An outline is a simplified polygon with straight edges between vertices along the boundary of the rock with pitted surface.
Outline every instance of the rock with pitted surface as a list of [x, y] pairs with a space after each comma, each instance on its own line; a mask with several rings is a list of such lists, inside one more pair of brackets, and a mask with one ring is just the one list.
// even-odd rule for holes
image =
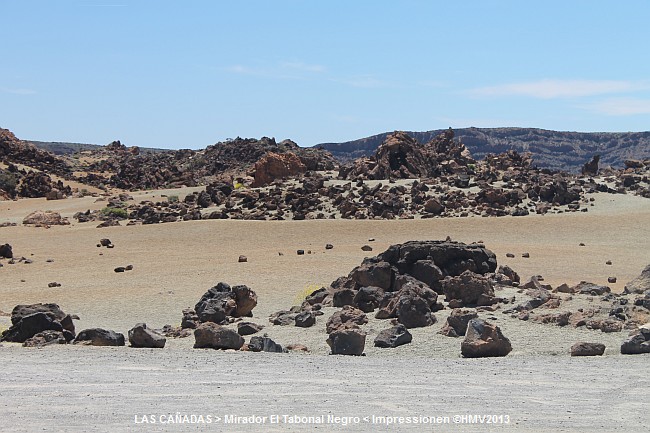
[[326, 331], [329, 335], [336, 330], [341, 328], [352, 327], [358, 327], [358, 325], [362, 325], [368, 323], [367, 315], [362, 311], [351, 306], [345, 306], [339, 311], [334, 313], [326, 322]]
[[96, 346], [125, 346], [125, 339], [123, 334], [110, 330], [99, 328], [92, 328], [81, 331], [77, 336], [74, 341], [75, 344], [80, 344]]
[[50, 211], [35, 211], [27, 215], [23, 220], [23, 225], [33, 225], [39, 227], [47, 227], [55, 225], [68, 225], [70, 224], [67, 218], [63, 218], [58, 212]]
[[146, 348], [164, 348], [166, 342], [166, 338], [157, 332], [147, 327], [145, 323], [140, 323], [128, 331], [128, 337], [131, 347]]
[[448, 302], [456, 301], [455, 305], [462, 307], [491, 305], [496, 302], [494, 290], [490, 280], [482, 275], [476, 274], [468, 270], [458, 276], [452, 277], [446, 277], [442, 284], [445, 297]]
[[505, 356], [512, 351], [512, 347], [510, 341], [503, 335], [499, 327], [480, 319], [472, 319], [468, 324], [465, 338], [461, 345], [461, 352], [462, 356], [467, 358], [486, 357], [500, 357]]
[[212, 322], [207, 322], [199, 325], [194, 331], [195, 339], [194, 348], [231, 349], [238, 350], [244, 345], [244, 339], [236, 331], [224, 327]]
[[47, 330], [38, 333], [32, 337], [28, 339], [23, 343], [23, 347], [42, 347], [55, 344], [65, 344], [68, 342], [62, 332], [53, 330]]

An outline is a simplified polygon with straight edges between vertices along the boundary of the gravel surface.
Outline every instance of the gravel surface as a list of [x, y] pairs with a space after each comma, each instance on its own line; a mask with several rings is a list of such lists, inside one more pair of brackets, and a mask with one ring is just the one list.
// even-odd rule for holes
[[[623, 357], [571, 358], [564, 356], [514, 357], [487, 359], [386, 358], [228, 352], [208, 350], [166, 350], [72, 347], [50, 347], [43, 350], [6, 346], [0, 349], [3, 374], [0, 397], [0, 430], [5, 431], [301, 431], [513, 431], [548, 432], [641, 431], [650, 423], [647, 402], [650, 398], [649, 355]], [[449, 424], [386, 424], [374, 417], [449, 417]], [[454, 415], [497, 415], [497, 424], [454, 424]], [[224, 423], [227, 416], [267, 416], [265, 425]], [[169, 419], [183, 419], [184, 415], [212, 417], [212, 424], [168, 423]], [[291, 424], [283, 416], [324, 417], [324, 424]], [[334, 417], [359, 417], [358, 425], [352, 418], [347, 426], [336, 422], [327, 423], [328, 415]], [[154, 417], [156, 424], [140, 422], [145, 415]], [[271, 424], [270, 415], [279, 415], [279, 424]]]

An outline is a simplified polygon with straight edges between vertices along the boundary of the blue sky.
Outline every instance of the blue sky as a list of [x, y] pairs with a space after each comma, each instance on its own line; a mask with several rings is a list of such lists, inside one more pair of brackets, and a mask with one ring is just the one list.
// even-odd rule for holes
[[105, 143], [118, 139], [128, 145], [174, 148], [199, 148], [235, 136], [290, 138], [307, 147], [321, 142], [344, 141], [392, 130], [427, 130], [450, 127], [495, 127], [514, 126], [576, 131], [650, 131], [650, 24], [650, 1], [384, 1], [297, 1], [129, 1], [125, 0], [23, 1], [0, 0], [0, 54], [0, 127], [11, 129], [21, 139]]

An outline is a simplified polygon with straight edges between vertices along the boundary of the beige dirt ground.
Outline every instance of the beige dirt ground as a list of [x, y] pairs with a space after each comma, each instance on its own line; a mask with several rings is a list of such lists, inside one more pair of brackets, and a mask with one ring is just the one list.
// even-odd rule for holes
[[[80, 315], [76, 330], [99, 326], [122, 332], [143, 321], [153, 328], [180, 324], [181, 310], [194, 305], [204, 292], [219, 281], [247, 285], [256, 291], [260, 300], [252, 321], [267, 325], [264, 331], [280, 344], [305, 343], [313, 352], [309, 355], [279, 355], [207, 352], [191, 349], [193, 337], [171, 341], [163, 351], [67, 347], [32, 350], [4, 342], [0, 354], [8, 380], [0, 380], [0, 431], [54, 430], [155, 431], [132, 423], [136, 413], [198, 413], [217, 408], [244, 415], [250, 411], [313, 414], [319, 413], [396, 415], [408, 412], [454, 414], [455, 409], [480, 413], [484, 410], [516, 416], [518, 424], [475, 429], [456, 425], [438, 426], [423, 431], [623, 431], [650, 422], [648, 412], [638, 403], [648, 399], [647, 355], [629, 357], [618, 355], [618, 346], [627, 334], [561, 328], [521, 322], [499, 312], [481, 314], [493, 318], [512, 342], [514, 350], [506, 359], [476, 361], [459, 359], [460, 340], [436, 335], [445, 313], [433, 327], [413, 330], [414, 343], [394, 350], [374, 349], [371, 342], [378, 331], [388, 326], [385, 321], [370, 320], [366, 357], [350, 360], [326, 355], [324, 316], [309, 330], [269, 325], [268, 314], [295, 304], [307, 287], [327, 285], [359, 264], [365, 255], [380, 253], [392, 244], [411, 240], [451, 238], [463, 242], [483, 241], [497, 256], [500, 264], [508, 264], [525, 279], [541, 273], [552, 286], [585, 280], [604, 285], [610, 275], [619, 279], [609, 287], [618, 292], [650, 262], [650, 201], [633, 196], [597, 194], [590, 212], [543, 216], [385, 221], [239, 221], [217, 220], [97, 229], [92, 222], [46, 229], [20, 226], [0, 228], [0, 243], [11, 243], [15, 254], [34, 261], [0, 267], [0, 311], [9, 312], [18, 303], [57, 302], [65, 312]], [[106, 204], [87, 197], [54, 201], [34, 199], [0, 203], [0, 222], [18, 222], [32, 210], [55, 210], [70, 218], [74, 212], [101, 208]], [[606, 356], [595, 360], [572, 360], [567, 349], [577, 340], [601, 341], [607, 345]], [[166, 194], [183, 196], [190, 189], [133, 194], [136, 201]], [[319, 431], [373, 430], [365, 424], [350, 427], [320, 426]], [[212, 425], [214, 431], [256, 431], [240, 426]], [[111, 238], [115, 249], [96, 248], [99, 238]], [[305, 426], [278, 425], [275, 431], [303, 431]], [[113, 268], [132, 264], [135, 270], [117, 275]], [[41, 405], [53, 405], [46, 418], [38, 418]], [[171, 430], [195, 430], [195, 426], [172, 426]], [[9, 317], [0, 317], [0, 329], [9, 325]], [[296, 249], [311, 250], [312, 254], [296, 256]], [[364, 244], [373, 245], [373, 253], [360, 250]], [[47, 288], [48, 282], [61, 282], [60, 288]], [[239, 254], [248, 256], [248, 263], [238, 263]], [[326, 242], [335, 246], [325, 251]]]

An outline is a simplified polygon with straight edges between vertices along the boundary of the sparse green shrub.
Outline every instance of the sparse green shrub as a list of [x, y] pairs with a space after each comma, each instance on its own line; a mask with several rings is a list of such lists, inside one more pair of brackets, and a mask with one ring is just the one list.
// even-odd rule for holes
[[177, 195], [169, 195], [167, 198], [168, 203], [178, 203], [179, 201], [179, 196]]
[[7, 171], [0, 170], [0, 188], [6, 192], [11, 196], [15, 196], [16, 191], [16, 187], [18, 183], [18, 180], [15, 175]]
[[106, 207], [101, 210], [101, 212], [104, 216], [109, 217], [115, 218], [124, 219], [128, 218], [128, 213], [125, 209], [114, 207]]

